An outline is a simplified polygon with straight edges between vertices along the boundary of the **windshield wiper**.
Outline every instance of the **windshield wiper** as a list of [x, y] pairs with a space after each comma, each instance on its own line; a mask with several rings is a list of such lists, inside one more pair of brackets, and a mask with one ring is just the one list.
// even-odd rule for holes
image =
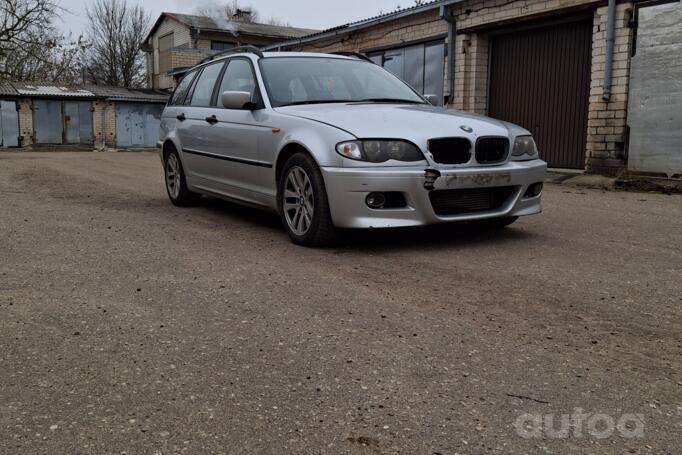
[[354, 100], [310, 100], [306, 101], [301, 101], [293, 102], [281, 105], [280, 107], [294, 106], [301, 105], [322, 104], [343, 103], [348, 103], [356, 101]]
[[422, 101], [404, 99], [382, 98], [373, 98], [369, 99], [358, 100], [357, 102], [368, 102], [387, 103], [410, 104], [427, 104]]

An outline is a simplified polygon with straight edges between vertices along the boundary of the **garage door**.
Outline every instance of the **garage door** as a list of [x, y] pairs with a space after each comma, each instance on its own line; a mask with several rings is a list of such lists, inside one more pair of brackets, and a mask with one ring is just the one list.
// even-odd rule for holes
[[4, 101], [0, 101], [0, 147], [5, 148], [18, 146], [19, 129], [18, 126], [18, 115], [15, 101]]
[[490, 116], [518, 124], [531, 131], [535, 137], [542, 157], [550, 167], [584, 169], [590, 78], [592, 19], [491, 36], [489, 111]]
[[116, 141], [117, 147], [128, 148], [143, 147], [154, 147], [159, 139], [160, 119], [164, 106], [159, 104], [125, 103], [117, 103], [116, 108]]
[[62, 101], [46, 100], [36, 100], [34, 103], [34, 126], [36, 141], [39, 144], [62, 144], [63, 136], [63, 126], [62, 105]]
[[92, 104], [89, 102], [64, 102], [65, 138], [67, 144], [89, 144], [93, 143], [92, 126], [92, 114], [91, 110]]

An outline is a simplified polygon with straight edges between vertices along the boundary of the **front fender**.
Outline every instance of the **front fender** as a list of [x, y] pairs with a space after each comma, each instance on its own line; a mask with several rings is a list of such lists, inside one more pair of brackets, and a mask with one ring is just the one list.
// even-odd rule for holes
[[284, 115], [280, 115], [277, 122], [280, 133], [273, 135], [271, 144], [263, 144], [263, 154], [273, 154], [264, 158], [269, 162], [277, 163], [281, 153], [287, 146], [297, 145], [308, 151], [319, 167], [337, 167], [343, 165], [343, 158], [335, 152], [335, 148], [337, 143], [356, 139], [352, 134], [329, 125], [306, 119]]

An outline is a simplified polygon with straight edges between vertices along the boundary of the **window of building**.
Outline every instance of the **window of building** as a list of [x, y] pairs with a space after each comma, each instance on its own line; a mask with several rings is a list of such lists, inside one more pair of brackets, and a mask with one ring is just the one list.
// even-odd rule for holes
[[168, 72], [172, 70], [172, 57], [171, 52], [174, 45], [174, 35], [171, 31], [171, 33], [163, 36], [159, 38], [158, 43], [159, 73], [163, 74]]
[[444, 73], [445, 45], [443, 40], [373, 53], [369, 55], [370, 59], [406, 82], [423, 95], [437, 95], [441, 101], [444, 95]]
[[230, 50], [231, 49], [235, 47], [235, 44], [233, 43], [222, 41], [211, 41], [211, 50], [222, 51]]
[[219, 63], [205, 66], [195, 85], [190, 105], [193, 106], [201, 106], [205, 107], [210, 106], [215, 86], [223, 66], [223, 63]]

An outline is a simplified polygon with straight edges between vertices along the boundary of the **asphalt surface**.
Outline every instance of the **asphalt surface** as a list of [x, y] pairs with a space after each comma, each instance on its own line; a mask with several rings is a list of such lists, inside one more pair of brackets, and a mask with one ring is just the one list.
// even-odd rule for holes
[[[352, 232], [337, 248], [314, 250], [291, 245], [276, 216], [210, 199], [191, 209], [173, 208], [166, 198], [160, 162], [153, 153], [0, 153], [0, 454], [545, 454], [679, 454], [682, 441], [682, 197], [547, 187], [544, 214], [526, 219], [503, 231], [484, 231], [454, 226], [398, 231]], [[575, 423], [564, 435], [532, 420], [515, 427], [523, 414], [560, 417], [577, 409], [623, 421], [623, 430], [609, 431], [609, 420]], [[642, 420], [623, 420], [627, 414], [639, 414]]]

